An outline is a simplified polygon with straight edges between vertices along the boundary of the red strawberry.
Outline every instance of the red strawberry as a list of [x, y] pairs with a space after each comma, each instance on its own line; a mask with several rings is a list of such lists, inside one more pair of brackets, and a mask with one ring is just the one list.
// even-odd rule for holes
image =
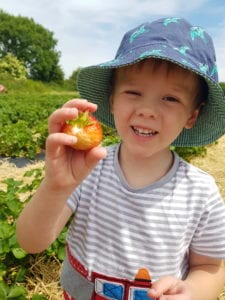
[[94, 116], [89, 113], [89, 111], [84, 111], [86, 112], [79, 112], [78, 117], [72, 120], [68, 120], [64, 125], [62, 128], [62, 132], [66, 133], [67, 134], [72, 135], [77, 137], [77, 143], [72, 146], [74, 149], [79, 150], [88, 150], [100, 144], [102, 140], [103, 135], [102, 128], [100, 123]]

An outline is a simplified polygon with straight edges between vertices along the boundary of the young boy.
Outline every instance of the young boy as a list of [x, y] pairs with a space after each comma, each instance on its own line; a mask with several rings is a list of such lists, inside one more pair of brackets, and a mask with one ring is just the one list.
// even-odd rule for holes
[[[49, 246], [56, 238], [73, 213], [74, 215], [67, 237], [67, 256], [64, 262], [61, 278], [65, 299], [88, 300], [118, 299], [143, 300], [152, 299], [215, 300], [225, 284], [223, 261], [225, 257], [225, 207], [213, 178], [209, 175], [184, 161], [175, 153], [170, 151], [170, 145], [181, 146], [192, 146], [208, 144], [216, 140], [225, 133], [225, 99], [218, 82], [214, 50], [210, 36], [201, 28], [193, 26], [181, 18], [167, 18], [144, 24], [126, 33], [119, 48], [115, 59], [107, 63], [82, 69], [78, 79], [78, 85], [81, 97], [92, 101], [72, 99], [49, 117], [49, 136], [46, 142], [46, 175], [38, 190], [19, 217], [17, 225], [18, 240], [23, 248], [31, 253], [40, 252]], [[106, 148], [97, 147], [86, 152], [73, 150], [70, 146], [77, 142], [75, 138], [60, 132], [64, 122], [77, 116], [79, 109], [94, 112], [102, 122], [110, 126], [115, 126], [122, 140], [120, 144]], [[142, 268], [151, 272], [153, 283], [149, 284], [150, 275], [140, 280], [140, 276], [134, 276]]]

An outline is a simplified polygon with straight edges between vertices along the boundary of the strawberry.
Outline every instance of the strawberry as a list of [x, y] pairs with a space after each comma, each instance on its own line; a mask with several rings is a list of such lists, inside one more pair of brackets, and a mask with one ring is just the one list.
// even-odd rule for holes
[[80, 110], [78, 116], [74, 119], [66, 121], [62, 128], [62, 132], [66, 133], [67, 134], [72, 135], [77, 137], [77, 143], [72, 146], [74, 149], [79, 150], [88, 150], [100, 144], [102, 140], [103, 134], [101, 125], [99, 121], [88, 111], [81, 112]]

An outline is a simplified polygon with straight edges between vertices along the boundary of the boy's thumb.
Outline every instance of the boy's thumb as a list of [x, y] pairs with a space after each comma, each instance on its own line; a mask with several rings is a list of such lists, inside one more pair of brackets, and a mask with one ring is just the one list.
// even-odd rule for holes
[[150, 300], [153, 299], [151, 300], [158, 298], [159, 297], [158, 293], [159, 294], [153, 287], [151, 287], [148, 292], [148, 296], [150, 297]]
[[150, 297], [158, 298], [165, 294], [172, 288], [177, 284], [177, 279], [171, 276], [165, 276], [156, 281], [152, 283], [152, 287], [150, 289], [148, 293]]

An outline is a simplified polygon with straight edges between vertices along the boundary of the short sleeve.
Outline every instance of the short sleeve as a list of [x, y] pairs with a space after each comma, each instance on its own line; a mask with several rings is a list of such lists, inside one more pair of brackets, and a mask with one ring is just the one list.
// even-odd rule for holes
[[202, 214], [198, 225], [192, 240], [191, 247], [192, 250], [197, 253], [203, 255], [220, 259], [225, 259], [225, 204], [219, 192], [215, 182], [211, 182], [210, 187], [210, 191], [209, 196], [206, 200], [205, 208]]
[[67, 201], [67, 204], [73, 212], [75, 212], [77, 208], [80, 196], [80, 187], [76, 188], [70, 196]]

